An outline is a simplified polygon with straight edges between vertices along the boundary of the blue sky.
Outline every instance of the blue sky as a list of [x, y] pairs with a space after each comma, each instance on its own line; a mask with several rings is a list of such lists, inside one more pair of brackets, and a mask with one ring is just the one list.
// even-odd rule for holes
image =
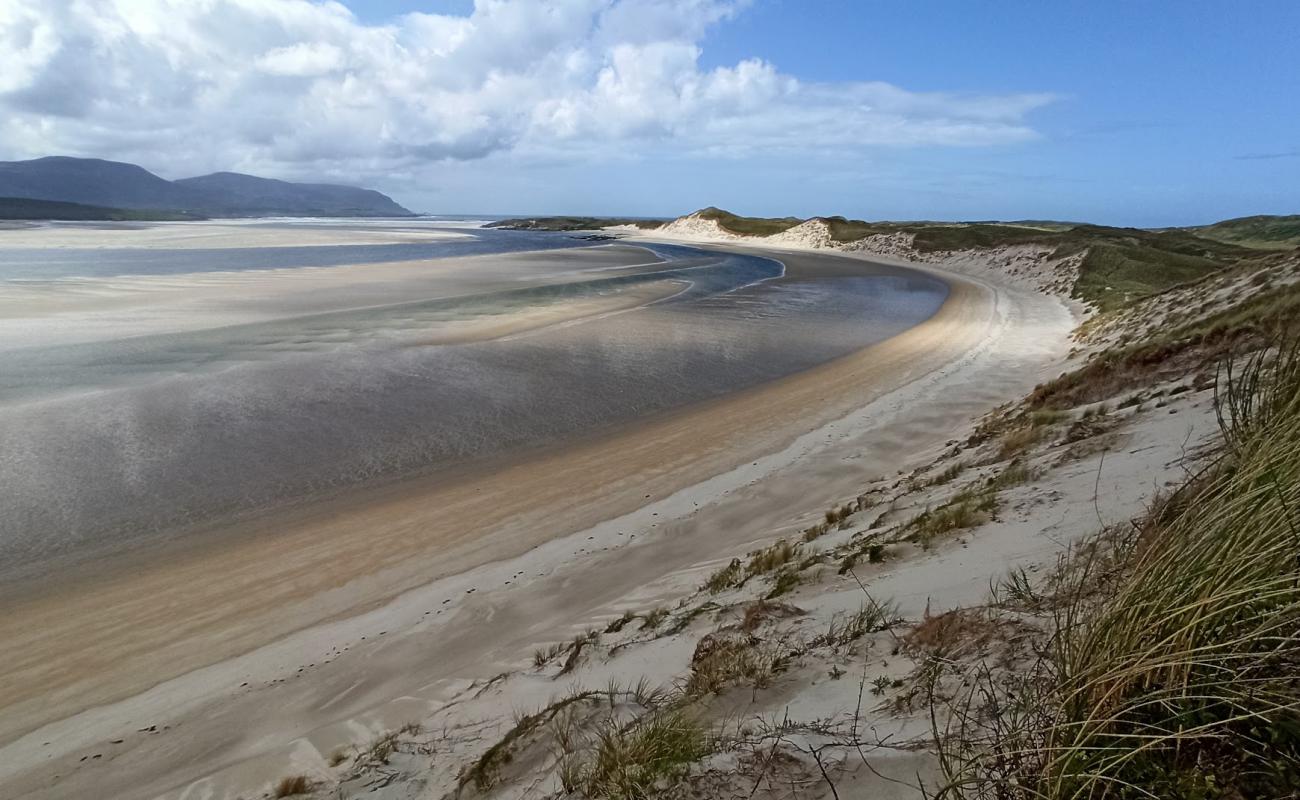
[[[719, 66], [758, 56], [800, 79], [812, 81], [881, 80], [915, 91], [1050, 92], [1060, 99], [1029, 117], [1041, 140], [986, 149], [884, 148], [854, 164], [817, 163], [803, 176], [799, 162], [709, 165], [654, 162], [626, 167], [622, 175], [654, 186], [657, 205], [609, 197], [610, 209], [662, 213], [710, 203], [756, 214], [840, 213], [866, 217], [1005, 218], [1052, 217], [1137, 225], [1186, 224], [1252, 213], [1300, 213], [1300, 2], [1227, 2], [1184, 0], [1156, 2], [873, 2], [869, 0], [756, 0], [737, 16], [712, 28], [702, 43], [702, 65]], [[467, 13], [472, 2], [416, 3], [394, 0], [358, 0], [350, 6], [359, 16], [376, 22], [411, 9]], [[599, 211], [604, 207], [570, 195], [558, 210]]]
[[1068, 219], [1137, 226], [1192, 224], [1247, 214], [1300, 212], [1300, 2], [1019, 2], [824, 0], [345, 0], [343, 5], [303, 0], [226, 0], [176, 5], [150, 0], [106, 0], [89, 6], [53, 0], [0, 15], [0, 159], [63, 153], [130, 160], [170, 178], [227, 168], [275, 177], [360, 183], [381, 189], [413, 209], [441, 212], [673, 215], [711, 204], [750, 214], [836, 214], [869, 219]]

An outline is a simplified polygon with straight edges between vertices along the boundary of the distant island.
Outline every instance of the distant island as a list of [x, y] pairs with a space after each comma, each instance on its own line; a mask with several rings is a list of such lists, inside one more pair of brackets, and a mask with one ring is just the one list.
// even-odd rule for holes
[[515, 230], [562, 231], [578, 231], [595, 230], [616, 226], [633, 226], [644, 229], [655, 229], [669, 221], [664, 219], [567, 216], [548, 216], [546, 217], [504, 219], [489, 223], [485, 227]]
[[313, 217], [408, 217], [416, 215], [379, 191], [342, 185], [288, 182], [225, 171], [170, 182], [135, 164], [102, 160], [54, 156], [25, 161], [0, 162], [0, 218], [32, 220], [159, 220], [222, 217], [304, 216]]

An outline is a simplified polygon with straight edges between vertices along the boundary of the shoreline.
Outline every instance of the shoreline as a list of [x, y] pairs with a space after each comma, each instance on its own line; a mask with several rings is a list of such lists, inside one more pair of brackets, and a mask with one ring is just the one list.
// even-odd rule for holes
[[[550, 553], [552, 573], [562, 567], [569, 572], [582, 570], [592, 553], [560, 553], [570, 540], [594, 530], [592, 548], [617, 546], [622, 533], [612, 527], [623, 524], [629, 531], [635, 523], [647, 530], [692, 524], [691, 517], [709, 516], [693, 509], [717, 504], [752, 487], [808, 457], [814, 446], [806, 442], [784, 465], [758, 451], [783, 452], [791, 447], [790, 419], [799, 419], [802, 437], [821, 434], [822, 430], [962, 359], [988, 339], [990, 329], [996, 327], [997, 297], [989, 285], [921, 267], [910, 267], [940, 275], [957, 289], [933, 318], [888, 341], [742, 394], [709, 402], [706, 408], [675, 412], [679, 418], [648, 422], [642, 430], [612, 438], [620, 441], [586, 445], [567, 457], [547, 457], [539, 462], [507, 470], [498, 477], [505, 494], [507, 509], [500, 502], [487, 503], [495, 508], [483, 508], [481, 497], [477, 506], [473, 494], [463, 487], [456, 497], [441, 497], [436, 493], [390, 503], [384, 518], [397, 529], [389, 532], [382, 543], [389, 548], [388, 559], [373, 553], [379, 545], [374, 539], [358, 543], [356, 533], [373, 511], [356, 511], [334, 520], [318, 520], [295, 535], [281, 533], [274, 543], [254, 538], [241, 554], [215, 554], [205, 568], [243, 579], [243, 586], [273, 584], [262, 604], [250, 603], [244, 592], [227, 587], [226, 592], [185, 591], [178, 601], [187, 604], [201, 617], [224, 607], [227, 620], [240, 619], [245, 627], [243, 639], [227, 628], [223, 641], [210, 630], [178, 630], [166, 628], [154, 631], [161, 639], [141, 638], [131, 621], [149, 620], [149, 608], [125, 602], [126, 607], [136, 613], [105, 613], [116, 625], [125, 626], [136, 638], [133, 647], [117, 641], [103, 643], [127, 651], [122, 655], [146, 660], [167, 660], [167, 650], [181, 659], [185, 643], [199, 639], [220, 659], [255, 638], [279, 640], [284, 650], [291, 652], [318, 634], [325, 655], [355, 646], [361, 630], [375, 631], [363, 618], [354, 616], [359, 609], [378, 616], [369, 622], [382, 625], [385, 610], [390, 617], [401, 615], [394, 610], [414, 601], [414, 595], [466, 591], [457, 582], [477, 573], [484, 580], [497, 567], [512, 561], [533, 563]], [[78, 748], [94, 741], [96, 736], [108, 737], [126, 718], [138, 721], [137, 714], [152, 708], [156, 714], [169, 707], [174, 718], [187, 712], [177, 711], [178, 699], [189, 692], [190, 711], [214, 701], [229, 690], [234, 678], [247, 678], [242, 681], [252, 686], [257, 677], [252, 672], [292, 674], [292, 664], [275, 663], [265, 650], [241, 651], [247, 653], [227, 663], [204, 667], [199, 686], [186, 686], [197, 674], [185, 668], [201, 665], [177, 662], [180, 677], [136, 693], [149, 681], [137, 673], [134, 686], [119, 686], [117, 694], [131, 699], [66, 718], [0, 749], [9, 753], [4, 760], [15, 765], [25, 755], [52, 755], [35, 739], [62, 736], [64, 757], [74, 761]], [[411, 554], [428, 550], [419, 507], [439, 499], [438, 509], [459, 509], [479, 522], [490, 523], [493, 515], [501, 528], [491, 538], [508, 542], [484, 543], [463, 534], [435, 558], [446, 577], [429, 583], [429, 552], [422, 561]], [[40, 628], [30, 624], [33, 611], [37, 620], [77, 620], [84, 635], [94, 640], [99, 632], [93, 622], [84, 617], [103, 607], [122, 610], [125, 600], [133, 593], [145, 592], [145, 605], [156, 603], [168, 584], [164, 575], [137, 576], [100, 589], [96, 598], [71, 603], [72, 608], [27, 609], [27, 631]], [[589, 506], [576, 513], [563, 507], [567, 505], [572, 486], [590, 486], [590, 478], [609, 473], [609, 464], [640, 462], [643, 466], [623, 473], [626, 476], [614, 487], [605, 487], [597, 493], [604, 501], [598, 509]], [[62, 663], [50, 650], [57, 651], [59, 636], [45, 637], [46, 655], [40, 657], [42, 636], [15, 648], [23, 650], [31, 663]], [[370, 565], [342, 581], [336, 572], [323, 582], [312, 572], [323, 564], [346, 559], [350, 565], [358, 561]], [[544, 519], [554, 528], [577, 531], [561, 537], [528, 535], [528, 515]], [[183, 577], [196, 575], [205, 569], [204, 563], [186, 563], [182, 558], [166, 565], [167, 571]], [[743, 531], [719, 538], [702, 549], [723, 550], [745, 535]], [[266, 626], [251, 624], [257, 613], [274, 616], [281, 627], [269, 632]], [[299, 558], [293, 569], [268, 570], [276, 556]], [[469, 606], [447, 615], [460, 617], [482, 606], [483, 595], [456, 606]], [[791, 258], [862, 262], [839, 254], [799, 255]], [[770, 529], [768, 517], [747, 521], [745, 529]], [[721, 463], [758, 459], [751, 466], [728, 469], [717, 466]], [[425, 610], [409, 626], [405, 642], [431, 612]], [[126, 757], [121, 769], [142, 755], [140, 750], [129, 750], [115, 757]], [[913, 457], [916, 446], [905, 441], [890, 445]], [[390, 643], [404, 636], [400, 624], [389, 627]], [[316, 619], [302, 617], [304, 602], [315, 605]], [[89, 646], [85, 637], [64, 632], [79, 648]], [[0, 775], [0, 781], [21, 777], [19, 766]], [[320, 631], [322, 622], [333, 620], [334, 637]], [[692, 466], [682, 467], [683, 449], [695, 457]], [[513, 525], [501, 525], [514, 513], [527, 517]], [[973, 409], [984, 406], [986, 400], [973, 398], [964, 402]], [[662, 558], [642, 566], [662, 573]], [[340, 654], [327, 661], [334, 670], [340, 660], [356, 661]], [[674, 564], [699, 556], [698, 552], [685, 552]], [[236, 568], [262, 566], [254, 575]], [[645, 538], [657, 538], [656, 544], [664, 544], [663, 531]], [[712, 430], [702, 432], [707, 417], [713, 419]], [[206, 687], [207, 696], [193, 696], [194, 690]], [[111, 695], [84, 702], [110, 702]], [[257, 695], [259, 690], [248, 689], [241, 698]], [[857, 396], [854, 390], [868, 389], [868, 397]], [[985, 315], [981, 316], [978, 299], [983, 296]], [[892, 372], [892, 380], [884, 380], [879, 372]], [[223, 683], [215, 673], [235, 677]], [[382, 697], [384, 693], [375, 689], [369, 695]], [[648, 547], [638, 542], [637, 549], [643, 553]], [[572, 555], [583, 556], [579, 562], [571, 562]], [[14, 724], [3, 734], [11, 738]], [[789, 518], [789, 507], [778, 512]], [[718, 481], [719, 476], [731, 476], [729, 481]], [[502, 585], [518, 585], [508, 578]], [[546, 477], [555, 479], [548, 489]], [[533, 589], [540, 580], [523, 587]], [[192, 619], [194, 615], [182, 613], [182, 618]], [[268, 682], [268, 687], [288, 685]], [[696, 487], [696, 494], [682, 487]], [[953, 426], [966, 420], [951, 420]], [[350, 623], [358, 629], [347, 632]], [[15, 627], [13, 618], [5, 626]], [[772, 251], [760, 251], [771, 258]], [[163, 778], [155, 786], [167, 784]], [[369, 580], [356, 575], [369, 575]]]

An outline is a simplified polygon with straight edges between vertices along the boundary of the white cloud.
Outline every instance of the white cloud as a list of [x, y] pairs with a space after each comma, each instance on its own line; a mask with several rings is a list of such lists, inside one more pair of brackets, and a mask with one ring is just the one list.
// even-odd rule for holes
[[411, 13], [383, 25], [362, 25], [343, 4], [281, 0], [0, 0], [0, 158], [70, 153], [138, 161], [171, 175], [230, 168], [286, 176], [329, 175], [361, 180], [436, 162], [505, 154], [540, 160], [623, 158], [640, 151], [742, 157], [759, 152], [925, 145], [978, 146], [1033, 139], [1025, 116], [1052, 99], [1042, 94], [972, 96], [914, 92], [877, 82], [805, 83], [758, 58], [707, 70], [700, 65], [704, 32], [739, 12], [744, 0], [479, 0], [469, 17]]
[[344, 65], [343, 50], [326, 42], [303, 43], [273, 49], [257, 59], [256, 65], [268, 74], [301, 77], [321, 76], [342, 69]]

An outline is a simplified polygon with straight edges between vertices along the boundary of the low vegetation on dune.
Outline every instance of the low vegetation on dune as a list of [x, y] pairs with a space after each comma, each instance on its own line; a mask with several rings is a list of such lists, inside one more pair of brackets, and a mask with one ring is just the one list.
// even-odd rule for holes
[[206, 219], [202, 215], [178, 211], [129, 209], [88, 205], [79, 203], [12, 197], [0, 197], [0, 220], [26, 220], [39, 221], [48, 220], [71, 221], [177, 221]]
[[[1300, 242], [1300, 218], [1272, 217], [1230, 221], [1200, 228], [1152, 230], [1054, 222], [998, 223], [868, 222], [836, 216], [811, 218], [826, 225], [831, 241], [847, 246], [873, 236], [900, 234], [910, 236], [913, 250], [926, 254], [1033, 245], [1048, 249], [1053, 260], [1082, 254], [1079, 275], [1073, 290], [1074, 296], [1103, 311], [1112, 310], [1175, 285], [1199, 278], [1259, 253], [1251, 248], [1262, 242], [1273, 248], [1293, 247]], [[792, 217], [770, 218], [741, 216], [712, 207], [694, 213], [697, 218], [715, 221], [722, 230], [739, 235], [765, 237], [780, 234], [808, 220]]]
[[530, 218], [513, 218], [500, 220], [488, 223], [484, 227], [518, 230], [561, 231], [589, 231], [611, 226], [623, 226], [628, 225], [647, 230], [660, 227], [665, 221], [660, 219], [603, 217], [555, 216]]
[[738, 235], [759, 236], [768, 236], [783, 232], [805, 221], [796, 217], [773, 218], [748, 217], [736, 215], [715, 207], [710, 207], [699, 211], [695, 215], [703, 219], [715, 221], [724, 230]]
[[1284, 249], [1300, 247], [1300, 215], [1277, 216], [1269, 215], [1260, 215], [1227, 220], [1191, 229], [1199, 236], [1220, 241], [1244, 246], [1268, 249]]
[[[1246, 259], [1094, 317], [1096, 324], [1079, 334], [1081, 363], [1022, 399], [991, 411], [966, 439], [954, 439], [930, 463], [871, 481], [859, 494], [721, 561], [674, 600], [658, 596], [633, 611], [617, 608], [569, 638], [540, 648], [529, 666], [467, 689], [463, 703], [501, 694], [485, 720], [468, 712], [457, 730], [421, 750], [454, 765], [444, 796], [628, 798], [779, 797], [828, 799], [894, 794], [947, 800], [1244, 800], [1295, 797], [1300, 784], [1300, 259], [1288, 253]], [[351, 766], [357, 798], [397, 773], [360, 754]], [[1104, 476], [1131, 497], [1107, 506], [1103, 467], [1125, 461], [1119, 477]], [[1133, 241], [1159, 241], [1177, 253], [1189, 237], [1139, 232]], [[1068, 235], [1046, 223], [1000, 236]], [[512, 698], [513, 719], [504, 719], [501, 698]]]
[[1104, 531], [1062, 566], [1054, 593], [1046, 648], [1032, 668], [1013, 676], [985, 673], [968, 696], [953, 703], [953, 722], [938, 735], [947, 781], [938, 797], [960, 798], [1291, 798], [1300, 782], [1300, 472], [1300, 351], [1294, 343], [1257, 351], [1245, 364], [1225, 367], [1217, 397], [1224, 443], [1219, 457], [1157, 505], [1142, 524]]

